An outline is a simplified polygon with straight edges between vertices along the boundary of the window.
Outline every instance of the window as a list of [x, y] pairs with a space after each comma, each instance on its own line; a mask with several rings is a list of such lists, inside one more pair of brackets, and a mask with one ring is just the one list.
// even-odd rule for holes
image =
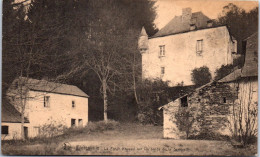
[[181, 107], [188, 107], [187, 96], [186, 96], [182, 98], [181, 99]]
[[75, 101], [72, 101], [72, 106], [74, 109], [75, 105]]
[[165, 67], [161, 67], [161, 75], [164, 75], [165, 73]]
[[161, 45], [159, 47], [160, 49], [159, 53], [159, 57], [161, 57], [165, 56], [165, 45]]
[[83, 120], [82, 119], [78, 119], [78, 126], [83, 127]]
[[50, 107], [50, 96], [44, 96], [44, 107]]
[[75, 127], [76, 125], [76, 119], [71, 119], [71, 127]]
[[196, 53], [200, 55], [202, 53], [203, 49], [203, 40], [197, 40], [196, 51]]
[[2, 126], [2, 128], [1, 132], [2, 130], [1, 134], [3, 134], [7, 135], [9, 133], [9, 129], [8, 126]]
[[226, 103], [226, 97], [223, 97], [223, 103]]

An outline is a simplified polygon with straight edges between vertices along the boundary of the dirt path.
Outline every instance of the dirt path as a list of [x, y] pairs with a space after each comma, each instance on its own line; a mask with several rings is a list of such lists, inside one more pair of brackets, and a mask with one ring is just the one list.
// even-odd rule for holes
[[135, 124], [122, 124], [114, 130], [109, 130], [102, 132], [92, 132], [91, 134], [81, 133], [65, 137], [64, 139], [58, 141], [54, 140], [48, 143], [41, 143], [35, 144], [31, 143], [26, 145], [2, 145], [2, 153], [6, 155], [187, 155], [208, 156], [212, 155], [225, 156], [254, 156], [257, 152], [257, 147], [256, 145], [246, 148], [241, 149], [237, 148], [233, 148], [229, 142], [225, 141], [192, 140], [184, 140], [162, 139], [162, 126], [146, 126]]

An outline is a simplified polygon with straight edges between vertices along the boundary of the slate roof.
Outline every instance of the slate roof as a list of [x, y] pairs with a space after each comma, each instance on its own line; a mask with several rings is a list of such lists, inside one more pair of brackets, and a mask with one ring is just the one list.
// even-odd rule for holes
[[258, 32], [256, 32], [246, 39], [245, 40], [247, 41], [246, 48], [245, 61], [244, 65], [242, 69], [242, 77], [247, 77], [258, 76]]
[[[176, 16], [165, 26], [155, 34], [152, 38], [157, 37], [165, 36], [174, 34], [187, 32], [190, 31], [190, 24], [195, 24], [197, 28], [196, 30], [207, 28], [207, 21], [212, 20], [206, 16], [201, 12], [196, 12], [191, 14], [191, 19], [182, 20], [182, 15], [180, 16]], [[196, 22], [193, 22], [193, 20], [191, 20], [196, 18], [197, 19]]]
[[[62, 84], [60, 83], [51, 82], [44, 80], [31, 79], [31, 78], [28, 79], [24, 77], [20, 77], [20, 80], [22, 80], [27, 83], [25, 83], [27, 88], [34, 91], [41, 91], [45, 92], [61, 94], [77, 96], [84, 97], [90, 97], [80, 89], [77, 87], [73, 85]], [[18, 79], [15, 79], [13, 85], [14, 85], [17, 80], [18, 82]]]
[[[8, 100], [4, 98], [3, 100], [2, 98], [2, 115], [1, 120], [2, 122], [17, 123], [21, 123], [21, 113], [15, 109], [15, 108]], [[25, 116], [25, 123], [29, 123], [29, 121]]]
[[143, 26], [140, 34], [140, 36], [147, 36], [147, 35], [146, 31], [144, 27]]

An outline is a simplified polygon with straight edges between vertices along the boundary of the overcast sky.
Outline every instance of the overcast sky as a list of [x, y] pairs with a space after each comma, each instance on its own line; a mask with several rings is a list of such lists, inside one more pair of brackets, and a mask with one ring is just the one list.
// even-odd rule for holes
[[166, 25], [170, 20], [176, 16], [181, 15], [182, 11], [182, 8], [185, 8], [190, 7], [192, 10], [192, 12], [202, 11], [205, 15], [212, 19], [216, 19], [218, 16], [222, 11], [223, 7], [230, 3], [232, 3], [248, 11], [258, 6], [258, 2], [256, 1], [240, 1], [236, 0], [232, 1], [216, 0], [194, 0], [190, 1], [178, 0], [157, 0], [156, 4], [157, 8], [157, 17], [155, 21], [155, 23], [159, 29]]

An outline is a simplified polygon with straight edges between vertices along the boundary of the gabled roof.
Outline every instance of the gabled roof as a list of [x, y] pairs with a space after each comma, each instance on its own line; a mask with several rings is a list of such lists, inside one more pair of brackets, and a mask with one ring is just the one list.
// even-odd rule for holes
[[[190, 24], [195, 24], [197, 28], [196, 30], [201, 29], [207, 28], [207, 21], [211, 20], [201, 12], [194, 12], [196, 13], [192, 13], [191, 18], [192, 19], [188, 19], [183, 20], [182, 15], [180, 16], [176, 16], [165, 26], [155, 34], [152, 38], [154, 37], [158, 37], [175, 34], [179, 33], [183, 33], [189, 31], [190, 31]], [[193, 22], [192, 18], [193, 19], [196, 19], [196, 22]]]
[[[25, 85], [29, 90], [46, 92], [53, 93], [69, 95], [84, 97], [90, 97], [80, 89], [77, 87], [73, 85], [62, 84], [60, 83], [51, 82], [44, 80], [40, 80], [28, 78], [28, 79], [24, 77], [19, 77], [19, 80], [23, 82], [24, 82]], [[18, 79], [15, 79], [12, 85], [13, 87], [15, 83], [16, 82], [18, 81]]]
[[[2, 117], [1, 121], [3, 122], [16, 123], [21, 123], [21, 113], [15, 109], [15, 107], [5, 98], [3, 98], [2, 101]], [[29, 120], [25, 117], [24, 121], [25, 123], [29, 123]]]
[[245, 61], [244, 65], [242, 69], [242, 77], [247, 77], [258, 76], [258, 31], [251, 35], [251, 36], [244, 40], [248, 41], [247, 42], [246, 47]]

